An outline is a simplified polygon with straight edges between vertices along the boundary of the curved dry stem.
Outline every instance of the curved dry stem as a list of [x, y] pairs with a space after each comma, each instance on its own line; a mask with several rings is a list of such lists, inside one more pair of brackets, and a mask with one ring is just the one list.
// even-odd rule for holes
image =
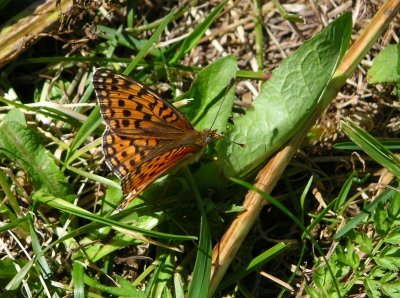
[[[0, 51], [0, 68], [9, 62], [27, 48], [40, 37], [39, 34], [50, 28], [60, 19], [60, 12], [64, 13], [72, 8], [72, 1], [66, 0], [62, 0], [57, 4], [58, 1], [36, 1], [19, 14], [15, 16], [0, 27], [0, 47], [3, 51]], [[42, 36], [48, 36], [47, 33]]]

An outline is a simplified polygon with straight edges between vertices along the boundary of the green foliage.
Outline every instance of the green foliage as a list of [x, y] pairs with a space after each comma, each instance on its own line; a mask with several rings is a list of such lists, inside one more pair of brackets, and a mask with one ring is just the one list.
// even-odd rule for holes
[[220, 142], [217, 147], [222, 164], [222, 170], [225, 176], [244, 176], [256, 168], [297, 132], [300, 127], [304, 125], [311, 113], [318, 103], [348, 46], [351, 33], [351, 18], [350, 14], [344, 14], [328, 26], [320, 33], [306, 42], [292, 55], [284, 60], [281, 66], [273, 71], [271, 79], [264, 83], [260, 94], [252, 103], [254, 109], [247, 110], [244, 116], [234, 118], [235, 128], [225, 134], [228, 138], [240, 143], [246, 143], [248, 153], [241, 152], [241, 148], [230, 143]]
[[396, 45], [389, 45], [379, 53], [375, 58], [372, 66], [368, 73], [367, 77], [368, 83], [372, 84], [393, 83], [397, 82], [397, 74], [398, 56], [399, 56]]
[[[216, 61], [203, 69], [198, 74], [192, 85], [191, 89], [185, 94], [177, 99], [183, 98], [192, 99], [184, 106], [180, 109], [187, 117], [197, 130], [202, 130], [210, 127], [215, 119], [215, 123], [212, 129], [218, 129], [219, 134], [225, 131], [227, 124], [232, 112], [235, 85], [230, 86], [230, 79], [236, 77], [237, 66], [237, 62], [235, 57], [231, 55]], [[231, 87], [226, 95], [227, 87]], [[241, 155], [244, 153], [239, 151]], [[220, 105], [222, 101], [222, 106]]]
[[[398, 234], [400, 226], [400, 215], [399, 211], [400, 197], [399, 192], [391, 192], [390, 202], [386, 206], [382, 203], [377, 204], [373, 212], [368, 212], [368, 217], [363, 222], [373, 223], [377, 236], [373, 238], [365, 233], [367, 229], [367, 225], [358, 225], [358, 228], [350, 230], [345, 234], [345, 238], [347, 238], [345, 247], [339, 244], [336, 249], [328, 259], [327, 264], [321, 263], [318, 270], [313, 274], [313, 278], [316, 288], [306, 287], [307, 293], [312, 297], [339, 297], [332, 286], [332, 283], [337, 283], [340, 289], [341, 297], [347, 296], [353, 289], [357, 283], [362, 283], [369, 297], [380, 297], [384, 294], [390, 297], [396, 297], [399, 293], [399, 282], [397, 277], [400, 266], [400, 249], [398, 246]], [[328, 265], [336, 275], [334, 281], [327, 271]], [[399, 181], [392, 185], [398, 189]], [[350, 280], [345, 278], [350, 276]]]
[[[377, 195], [372, 203], [365, 205], [363, 209], [335, 234], [334, 239], [339, 240], [347, 238], [345, 250], [340, 244], [329, 258], [327, 263], [335, 273], [335, 281], [343, 291], [342, 296], [346, 296], [352, 291], [356, 284], [362, 282], [369, 297], [381, 297], [385, 295], [392, 297], [399, 295], [399, 284], [397, 276], [400, 268], [399, 256], [400, 256], [399, 240], [400, 224], [400, 207], [399, 180], [396, 180], [391, 186]], [[346, 119], [342, 123], [342, 128], [355, 142], [361, 148], [375, 160], [398, 177], [400, 172], [398, 168], [398, 157], [391, 152], [378, 141], [350, 120]], [[307, 286], [307, 292], [313, 297], [320, 297], [322, 292], [326, 297], [336, 297], [334, 293], [329, 292], [331, 279], [327, 281], [324, 272], [326, 265], [315, 272], [313, 278], [318, 291]], [[340, 193], [338, 202], [347, 204], [336, 204], [336, 210], [340, 213], [354, 198], [348, 200], [350, 185], [358, 173], [353, 173], [344, 185]], [[372, 228], [368, 233], [368, 224], [373, 224]], [[342, 281], [346, 276], [350, 276], [350, 280]], [[350, 148], [347, 144], [343, 149]]]

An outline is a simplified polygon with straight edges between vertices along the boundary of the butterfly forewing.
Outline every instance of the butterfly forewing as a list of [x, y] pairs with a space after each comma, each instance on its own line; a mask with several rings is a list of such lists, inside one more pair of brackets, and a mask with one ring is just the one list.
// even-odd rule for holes
[[133, 139], [128, 137], [116, 134], [109, 128], [107, 128], [103, 135], [103, 151], [106, 158], [106, 163], [115, 174], [121, 179], [127, 175], [132, 169], [142, 163], [150, 157], [154, 155], [159, 145], [156, 139], [142, 138], [137, 137]]
[[154, 134], [152, 135], [178, 134], [194, 128], [186, 118], [171, 104], [161, 98], [150, 89], [141, 83], [133, 79], [110, 70], [102, 69], [97, 69], [93, 78], [93, 83], [100, 104], [101, 112], [105, 121], [114, 132], [122, 134], [131, 135]]

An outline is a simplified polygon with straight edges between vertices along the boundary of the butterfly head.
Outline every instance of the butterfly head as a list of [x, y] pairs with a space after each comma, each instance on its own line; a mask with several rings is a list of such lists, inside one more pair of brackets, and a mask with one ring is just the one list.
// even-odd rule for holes
[[202, 131], [202, 137], [204, 141], [207, 145], [213, 142], [222, 138], [225, 138], [221, 135], [217, 134], [217, 130], [211, 130], [207, 128]]
[[241, 146], [242, 148], [246, 148], [246, 145], [244, 144], [238, 143], [231, 140], [222, 135], [218, 134], [217, 133], [217, 129], [213, 130], [207, 128], [203, 130], [201, 134], [204, 141], [207, 145], [215, 141], [220, 139], [224, 139], [234, 144]]

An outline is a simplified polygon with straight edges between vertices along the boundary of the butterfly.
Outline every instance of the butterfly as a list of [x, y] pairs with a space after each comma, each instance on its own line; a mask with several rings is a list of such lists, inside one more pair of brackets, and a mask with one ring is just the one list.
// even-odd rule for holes
[[103, 135], [103, 150], [107, 166], [121, 179], [122, 194], [128, 196], [116, 210], [121, 211], [148, 186], [154, 181], [164, 175], [193, 162], [197, 161], [205, 151], [207, 145], [224, 137], [224, 136], [217, 134], [217, 130], [205, 129], [201, 131], [195, 129], [186, 117], [175, 107], [170, 103], [163, 99], [142, 83], [134, 79], [111, 70], [98, 68], [93, 75], [93, 85], [96, 92], [102, 115], [107, 125], [106, 129]]

